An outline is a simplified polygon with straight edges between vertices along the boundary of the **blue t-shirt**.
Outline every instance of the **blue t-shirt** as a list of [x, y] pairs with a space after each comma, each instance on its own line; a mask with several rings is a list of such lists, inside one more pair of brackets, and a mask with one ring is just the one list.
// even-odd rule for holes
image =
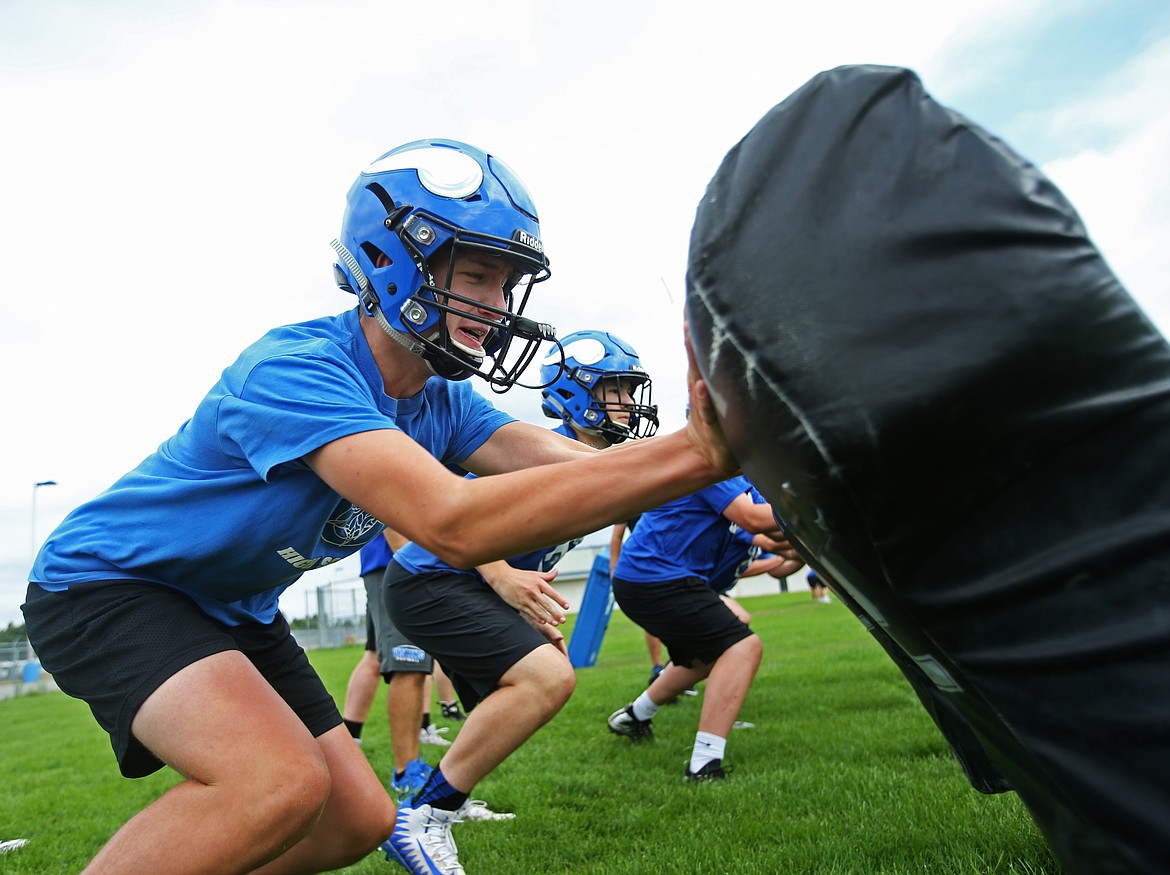
[[247, 349], [224, 373], [187, 422], [137, 467], [96, 498], [73, 511], [49, 538], [36, 559], [30, 579], [48, 590], [60, 590], [81, 582], [120, 579], [153, 582], [188, 593], [208, 614], [230, 624], [274, 619], [280, 593], [308, 570], [332, 564], [359, 549], [383, 530], [382, 523], [332, 490], [301, 459], [308, 453], [344, 435], [391, 428], [404, 432], [444, 464], [463, 461], [511, 418], [476, 393], [470, 384], [433, 377], [416, 396], [399, 400], [388, 396], [354, 309], [342, 315], [276, 328]]
[[380, 535], [375, 537], [360, 549], [360, 575], [363, 576], [385, 569], [393, 555], [393, 551], [385, 537]]
[[727, 541], [731, 522], [722, 514], [729, 504], [751, 488], [746, 478], [739, 476], [715, 484], [644, 513], [623, 546], [613, 576], [632, 583], [663, 582], [695, 577], [709, 582]]
[[[753, 544], [754, 535], [735, 524], [731, 523], [724, 543], [708, 581], [709, 586], [721, 594], [732, 588], [753, 560], [763, 554], [761, 548]], [[765, 498], [751, 485], [748, 493], [755, 504], [767, 503]]]
[[[414, 542], [410, 542], [394, 554], [394, 560], [406, 570], [414, 574], [439, 572], [444, 573], [455, 572], [474, 576], [483, 581], [482, 575], [473, 569], [467, 570], [455, 569], [436, 556]], [[582, 538], [576, 538], [566, 543], [540, 549], [506, 559], [508, 564], [515, 568], [523, 570], [550, 571], [560, 559], [581, 542]], [[575, 434], [566, 422], [552, 430], [573, 439], [577, 439]]]

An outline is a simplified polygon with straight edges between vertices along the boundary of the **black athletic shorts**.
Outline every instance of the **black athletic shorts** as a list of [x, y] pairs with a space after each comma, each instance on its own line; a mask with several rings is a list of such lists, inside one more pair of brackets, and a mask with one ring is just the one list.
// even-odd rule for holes
[[613, 579], [613, 592], [615, 600], [623, 612], [640, 627], [661, 640], [668, 650], [671, 662], [691, 669], [694, 659], [710, 665], [731, 646], [754, 634], [703, 580], [691, 577], [673, 581], [634, 583], [618, 578]]
[[247, 656], [316, 738], [342, 722], [337, 707], [279, 612], [271, 623], [228, 626], [208, 616], [186, 595], [157, 584], [133, 581], [104, 581], [74, 585], [61, 592], [50, 592], [30, 583], [23, 609], [30, 641], [41, 663], [64, 692], [87, 702], [99, 724], [108, 733], [123, 776], [139, 778], [161, 769], [164, 764], [132, 736], [131, 724], [143, 702], [168, 679], [190, 664], [217, 653], [236, 649]]
[[469, 712], [484, 698], [498, 687], [500, 678], [513, 666], [535, 649], [549, 642], [477, 575], [458, 572], [412, 574], [391, 560], [384, 582], [386, 603], [391, 619], [400, 632], [436, 659], [451, 679], [464, 710]]

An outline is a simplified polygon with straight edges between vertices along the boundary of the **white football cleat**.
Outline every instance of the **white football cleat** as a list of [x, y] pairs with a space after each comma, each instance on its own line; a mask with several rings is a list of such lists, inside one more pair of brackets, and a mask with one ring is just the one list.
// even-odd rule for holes
[[458, 860], [457, 849], [451, 834], [451, 825], [460, 821], [459, 812], [433, 808], [429, 803], [415, 808], [403, 806], [397, 810], [395, 828], [389, 839], [380, 846], [389, 861], [396, 861], [414, 875], [467, 875]]

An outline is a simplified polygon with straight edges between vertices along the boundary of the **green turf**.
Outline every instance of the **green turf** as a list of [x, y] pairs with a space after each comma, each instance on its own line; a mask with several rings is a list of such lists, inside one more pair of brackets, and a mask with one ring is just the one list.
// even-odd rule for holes
[[[605, 718], [642, 689], [649, 666], [640, 630], [615, 613], [596, 666], [579, 671], [576, 691], [565, 710], [474, 790], [494, 808], [516, 812], [514, 822], [461, 824], [455, 830], [462, 862], [471, 875], [543, 873], [825, 873], [891, 873], [1052, 875], [1060, 870], [1016, 795], [983, 796], [971, 789], [906, 682], [857, 621], [842, 606], [813, 604], [805, 592], [744, 599], [764, 644], [764, 662], [741, 716], [757, 728], [733, 733], [726, 758], [737, 768], [726, 784], [691, 786], [682, 781], [702, 700], [692, 697], [659, 712], [654, 743], [635, 745], [606, 731]], [[106, 741], [83, 704], [57, 693], [0, 701], [0, 839], [28, 838], [29, 846], [0, 858], [0, 872], [59, 873], [79, 871], [119, 824], [176, 780], [172, 772], [133, 782], [119, 777]], [[366, 727], [365, 750], [378, 773], [387, 777], [392, 764], [382, 688]], [[340, 701], [359, 648], [312, 652], [313, 662]], [[374, 853], [346, 873], [401, 872]], [[437, 762], [438, 748], [425, 747], [424, 758]], [[177, 856], [188, 837], [175, 835]]]

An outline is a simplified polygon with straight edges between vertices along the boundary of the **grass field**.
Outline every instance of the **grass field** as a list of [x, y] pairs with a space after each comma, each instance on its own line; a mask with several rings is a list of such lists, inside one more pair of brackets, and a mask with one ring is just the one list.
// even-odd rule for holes
[[[700, 699], [688, 698], [658, 714], [655, 743], [635, 746], [606, 732], [605, 717], [638, 693], [649, 671], [640, 631], [616, 612], [596, 666], [578, 671], [578, 688], [563, 712], [474, 790], [495, 809], [516, 812], [513, 822], [461, 824], [455, 830], [462, 862], [470, 874], [584, 873], [799, 873], [803, 875], [1020, 873], [1046, 875], [1060, 870], [1015, 794], [984, 796], [971, 789], [906, 682], [855, 619], [842, 606], [813, 604], [805, 592], [744, 599], [764, 644], [764, 662], [741, 716], [757, 728], [733, 733], [726, 757], [737, 769], [725, 785], [687, 785], [681, 778], [696, 727]], [[120, 778], [105, 739], [83, 704], [57, 693], [0, 701], [0, 839], [27, 838], [27, 847], [0, 858], [0, 872], [47, 874], [77, 872], [121, 823], [176, 780], [172, 772], [133, 782]], [[392, 764], [382, 688], [366, 730], [365, 751], [379, 774], [388, 777]], [[339, 702], [360, 650], [356, 647], [311, 653], [313, 661]], [[374, 853], [346, 873], [402, 872]], [[181, 857], [186, 836], [175, 835], [175, 855]], [[423, 757], [436, 763], [439, 749], [427, 746]]]

